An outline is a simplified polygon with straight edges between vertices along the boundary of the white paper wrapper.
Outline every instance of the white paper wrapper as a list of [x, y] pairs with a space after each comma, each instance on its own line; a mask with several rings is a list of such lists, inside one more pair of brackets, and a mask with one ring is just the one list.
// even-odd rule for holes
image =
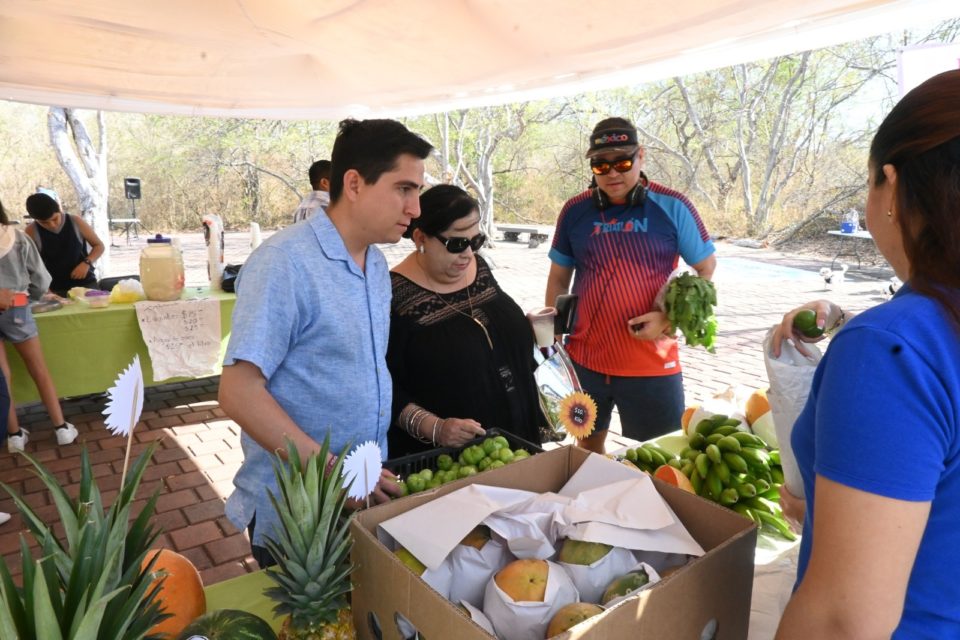
[[604, 591], [611, 581], [625, 573], [625, 568], [635, 566], [636, 560], [633, 551], [619, 547], [614, 547], [608, 554], [596, 562], [588, 566], [560, 562], [560, 564], [569, 574], [580, 595], [580, 601], [598, 604]]
[[661, 580], [658, 573], [650, 565], [641, 562], [632, 567], [628, 570], [621, 573], [623, 575], [632, 571], [642, 569], [648, 574], [648, 582], [644, 585], [624, 595], [611, 600], [603, 606], [606, 608], [610, 608], [640, 592], [649, 588]]
[[577, 590], [567, 572], [560, 565], [548, 561], [549, 569], [544, 602], [516, 602], [498, 587], [495, 580], [491, 578], [485, 589], [483, 612], [492, 623], [498, 637], [502, 640], [543, 640], [548, 625], [554, 614], [565, 605], [579, 601]]
[[451, 569], [452, 581], [448, 598], [453, 602], [464, 601], [478, 608], [482, 607], [486, 585], [498, 570], [514, 559], [504, 543], [498, 540], [490, 539], [481, 550], [469, 545], [458, 545], [447, 557]]
[[378, 539], [391, 550], [396, 542], [403, 546], [428, 567], [439, 567], [470, 531], [484, 520], [490, 514], [538, 496], [531, 492], [472, 484], [381, 523], [377, 530]]
[[459, 601], [466, 608], [472, 620], [479, 626], [491, 635], [496, 635], [492, 624], [483, 612], [482, 610], [465, 601]]
[[[635, 550], [654, 551], [702, 556], [705, 551], [689, 533], [669, 506], [659, 495], [648, 475], [638, 474], [636, 470], [600, 455], [591, 455], [568, 481], [561, 491], [561, 495], [577, 498], [578, 509], [565, 511], [569, 523], [561, 529], [559, 536], [610, 544]], [[596, 490], [609, 495], [603, 497], [597, 496], [597, 508], [590, 509], [590, 498]], [[600, 504], [608, 506], [609, 512], [598, 509]]]
[[805, 343], [804, 347], [813, 355], [809, 358], [803, 356], [790, 341], [783, 341], [780, 358], [774, 358], [771, 351], [771, 341], [774, 327], [767, 332], [763, 343], [765, 364], [770, 385], [767, 395], [780, 448], [781, 461], [788, 490], [795, 496], [803, 498], [804, 494], [802, 481], [791, 444], [791, 435], [794, 424], [806, 402], [816, 368], [823, 356], [817, 345]]
[[571, 504], [571, 499], [551, 493], [533, 495], [527, 500], [496, 512], [487, 517], [483, 523], [499, 536], [506, 541], [510, 552], [517, 558], [532, 559], [548, 559], [556, 554], [555, 544], [564, 521], [563, 511]]
[[[445, 560], [434, 568], [427, 567], [426, 569], [420, 576], [429, 586], [439, 593], [445, 598], [449, 598], [450, 591], [452, 580], [452, 569], [449, 561]], [[414, 556], [423, 563], [423, 559], [418, 556], [414, 552]]]
[[666, 570], [671, 568], [685, 565], [690, 560], [690, 556], [685, 554], [669, 553], [650, 551], [638, 551], [634, 553], [636, 561], [653, 567], [659, 575]]

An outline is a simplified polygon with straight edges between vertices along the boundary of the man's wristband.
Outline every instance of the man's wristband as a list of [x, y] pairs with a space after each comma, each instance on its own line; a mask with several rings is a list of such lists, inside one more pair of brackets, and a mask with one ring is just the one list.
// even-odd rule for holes
[[81, 261], [91, 267], [93, 266], [92, 262], [88, 259], [86, 258]]

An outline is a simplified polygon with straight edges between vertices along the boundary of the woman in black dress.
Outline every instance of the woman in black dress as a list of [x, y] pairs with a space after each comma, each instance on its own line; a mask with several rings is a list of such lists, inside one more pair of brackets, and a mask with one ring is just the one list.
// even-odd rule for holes
[[387, 360], [394, 383], [393, 424], [389, 434], [389, 456], [393, 458], [441, 446], [459, 446], [493, 428], [508, 431], [525, 440], [540, 444], [540, 427], [546, 425], [539, 403], [534, 377], [533, 338], [531, 327], [522, 310], [499, 286], [486, 262], [476, 253], [487, 239], [479, 231], [480, 216], [477, 202], [463, 190], [451, 185], [438, 185], [421, 195], [421, 216], [412, 223], [404, 237], [412, 238], [417, 248], [391, 272], [393, 295]]

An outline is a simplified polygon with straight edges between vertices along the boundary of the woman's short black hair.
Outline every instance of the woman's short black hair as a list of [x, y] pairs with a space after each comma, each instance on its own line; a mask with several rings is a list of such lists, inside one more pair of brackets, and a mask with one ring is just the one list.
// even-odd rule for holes
[[444, 232], [456, 221], [466, 217], [480, 208], [478, 202], [460, 187], [447, 184], [442, 184], [433, 187], [422, 193], [420, 197], [421, 215], [413, 220], [403, 237], [411, 238], [414, 230], [419, 229], [428, 236], [435, 236]]

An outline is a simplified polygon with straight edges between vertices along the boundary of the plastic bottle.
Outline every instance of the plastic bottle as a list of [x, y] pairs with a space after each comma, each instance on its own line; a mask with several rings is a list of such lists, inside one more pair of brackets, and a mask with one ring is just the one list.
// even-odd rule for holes
[[843, 216], [841, 220], [841, 232], [846, 233], [853, 233], [859, 230], [859, 214], [856, 209], [849, 209]]
[[205, 214], [202, 219], [208, 258], [208, 272], [211, 290], [216, 291], [222, 290], [222, 283], [224, 264], [224, 230], [221, 217], [216, 214]]
[[255, 222], [251, 222], [250, 227], [250, 249], [254, 250], [259, 247], [262, 242], [262, 238], [260, 225]]
[[140, 277], [144, 292], [148, 300], [161, 301], [170, 301], [179, 299], [184, 288], [185, 276], [182, 254], [179, 249], [170, 239], [157, 234], [155, 238], [147, 239], [147, 246], [142, 251], [140, 257]]

